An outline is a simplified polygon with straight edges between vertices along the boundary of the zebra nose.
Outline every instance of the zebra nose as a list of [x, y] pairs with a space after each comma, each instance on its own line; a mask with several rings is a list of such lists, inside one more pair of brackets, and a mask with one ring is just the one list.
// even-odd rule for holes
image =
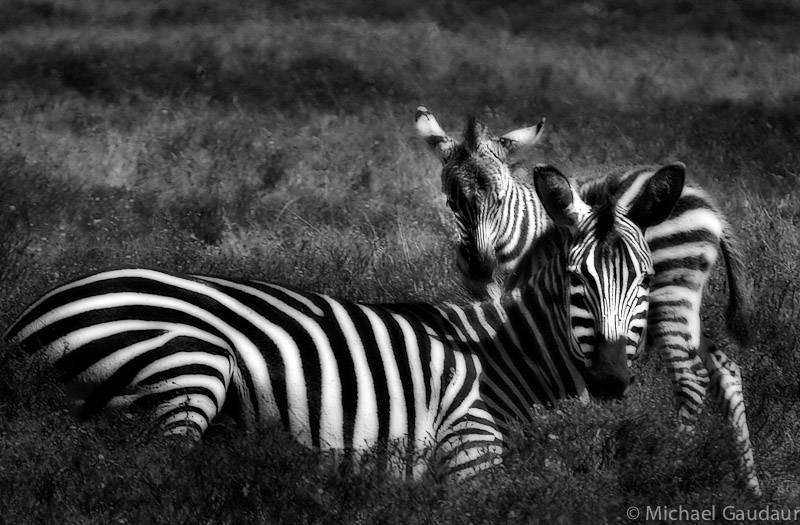
[[613, 341], [602, 341], [597, 347], [592, 357], [592, 366], [588, 372], [588, 379], [587, 384], [590, 394], [601, 399], [621, 399], [636, 378], [628, 366], [626, 351], [627, 342], [624, 338]]
[[468, 263], [468, 274], [471, 279], [479, 281], [488, 281], [492, 280], [497, 266], [497, 259], [493, 251], [479, 250], [472, 246], [466, 246], [462, 245], [460, 255]]

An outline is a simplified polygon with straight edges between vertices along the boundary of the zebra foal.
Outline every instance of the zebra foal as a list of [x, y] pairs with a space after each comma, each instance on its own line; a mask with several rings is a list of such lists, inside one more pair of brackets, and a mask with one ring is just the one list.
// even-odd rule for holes
[[[717, 349], [711, 357], [706, 350], [711, 346], [702, 342], [700, 311], [704, 287], [720, 254], [725, 260], [730, 295], [727, 316], [729, 330], [740, 345], [748, 347], [750, 339], [747, 322], [749, 316], [744, 267], [730, 226], [704, 190], [686, 184], [670, 216], [644, 233], [654, 260], [654, 275], [651, 284], [648, 337], [671, 373], [679, 426], [684, 430], [692, 430], [705, 398], [711, 373], [713, 396], [730, 424], [742, 451], [750, 451], [741, 390], [733, 387], [720, 362], [733, 363]], [[497, 296], [504, 281], [507, 289], [512, 289], [527, 279], [532, 271], [548, 257], [538, 249], [538, 240], [551, 225], [543, 204], [527, 179], [513, 175], [506, 159], [519, 148], [535, 144], [543, 132], [544, 119], [535, 126], [519, 129], [496, 138], [484, 124], [469, 117], [461, 143], [447, 135], [427, 108], [420, 106], [416, 112], [415, 122], [418, 133], [442, 160], [442, 189], [455, 216], [460, 238], [457, 262], [465, 287], [478, 297]], [[664, 167], [646, 167], [607, 175], [584, 183], [578, 190], [588, 204], [607, 198], [609, 192], [621, 203], [634, 199]], [[744, 479], [755, 478], [752, 452], [742, 452]]]
[[668, 215], [683, 186], [683, 172], [666, 169], [624, 206], [611, 200], [589, 207], [573, 191], [567, 178], [551, 167], [537, 167], [534, 177], [536, 189], [555, 225], [542, 239], [542, 248], [553, 255], [523, 286], [491, 301], [464, 306], [419, 304], [358, 304], [263, 282], [180, 275], [142, 269], [125, 269], [99, 273], [68, 283], [44, 295], [23, 312], [4, 336], [31, 354], [43, 355], [59, 372], [76, 411], [82, 418], [115, 408], [150, 407], [166, 433], [200, 437], [230, 398], [248, 429], [267, 421], [279, 421], [301, 444], [324, 450], [344, 450], [356, 455], [382, 443], [398, 443], [411, 459], [398, 466], [401, 474], [417, 477], [431, 465], [447, 477], [462, 478], [500, 462], [511, 422], [534, 418], [534, 404], [550, 404], [569, 396], [621, 398], [634, 377], [629, 367], [644, 339], [652, 261], [641, 229], [654, 226]]

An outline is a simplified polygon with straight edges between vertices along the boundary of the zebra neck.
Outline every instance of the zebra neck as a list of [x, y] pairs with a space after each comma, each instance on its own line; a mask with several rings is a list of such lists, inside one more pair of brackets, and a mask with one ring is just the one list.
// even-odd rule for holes
[[529, 285], [506, 293], [499, 300], [475, 304], [452, 311], [447, 317], [462, 319], [461, 329], [469, 347], [479, 354], [483, 370], [481, 390], [492, 414], [502, 420], [509, 421], [514, 419], [529, 420], [533, 417], [532, 406], [554, 404], [560, 399], [583, 394], [585, 388], [579, 363], [574, 361], [569, 350], [569, 331], [564, 296], [564, 278], [558, 270], [558, 261], [554, 260], [539, 272]]
[[[554, 292], [552, 285], [545, 282], [533, 283], [536, 275], [541, 272], [549, 272], [543, 275], [552, 275], [560, 270], [551, 264], [557, 259], [561, 265], [561, 272], [565, 268], [566, 260], [563, 250], [568, 241], [571, 234], [567, 229], [555, 226], [548, 217], [548, 227], [539, 233], [519, 259], [517, 266], [508, 276], [505, 287], [507, 291], [519, 288], [524, 288], [532, 285], [536, 288], [547, 288]], [[564, 277], [556, 277], [563, 281]], [[560, 301], [559, 306], [564, 303]]]
[[497, 245], [498, 257], [508, 271], [515, 271], [538, 238], [549, 228], [552, 222], [533, 188], [513, 178], [508, 188], [508, 193], [503, 200], [509, 204], [505, 208], [505, 213], [511, 215], [503, 221], [504, 229], [498, 237]]

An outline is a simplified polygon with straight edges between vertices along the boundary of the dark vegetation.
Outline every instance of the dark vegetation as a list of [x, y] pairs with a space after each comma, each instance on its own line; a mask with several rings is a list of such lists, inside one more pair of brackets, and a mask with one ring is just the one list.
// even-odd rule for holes
[[432, 481], [413, 483], [319, 463], [318, 455], [295, 446], [276, 428], [244, 436], [233, 421], [221, 421], [193, 448], [155, 438], [146, 425], [124, 418], [76, 423], [48, 372], [9, 346], [0, 353], [0, 515], [9, 523], [298, 523], [625, 523], [628, 506], [800, 508], [800, 473], [800, 287], [798, 283], [800, 136], [800, 7], [790, 0], [714, 0], [710, 2], [623, 0], [509, 2], [470, 1], [197, 1], [0, 0], [0, 326], [5, 327], [30, 302], [53, 285], [97, 269], [132, 265], [267, 279], [364, 301], [464, 299], [454, 273], [452, 221], [440, 196], [437, 162], [413, 134], [414, 108], [425, 103], [454, 135], [470, 111], [501, 132], [548, 117], [545, 144], [523, 155], [521, 162], [549, 162], [581, 178], [617, 165], [683, 159], [692, 178], [713, 192], [739, 235], [753, 282], [757, 343], [749, 350], [728, 345], [722, 320], [727, 295], [721, 273], [706, 294], [705, 328], [744, 370], [749, 421], [766, 498], [752, 501], [734, 486], [729, 439], [716, 409], [709, 406], [695, 436], [676, 435], [667, 381], [656, 357], [638, 366], [638, 388], [623, 405], [587, 406], [569, 402], [519, 430], [507, 465], [469, 483], [449, 487]]

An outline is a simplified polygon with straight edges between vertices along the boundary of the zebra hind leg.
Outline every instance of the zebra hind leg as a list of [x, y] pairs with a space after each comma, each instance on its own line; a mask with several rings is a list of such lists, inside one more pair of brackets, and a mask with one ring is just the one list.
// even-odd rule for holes
[[702, 337], [701, 350], [706, 367], [711, 373], [710, 379], [709, 394], [719, 407], [722, 414], [731, 428], [737, 450], [738, 461], [736, 471], [738, 481], [756, 496], [760, 497], [762, 493], [757, 475], [753, 451], [750, 440], [743, 393], [743, 385], [741, 373], [739, 366], [722, 352], [717, 349], [709, 339]]
[[657, 292], [651, 292], [651, 305], [648, 318], [649, 336], [648, 345], [656, 348], [671, 377], [679, 430], [683, 432], [692, 433], [702, 409], [709, 380], [707, 371], [696, 348], [692, 343], [695, 338], [687, 319], [695, 317], [693, 312], [682, 311], [676, 315], [674, 304], [663, 300]]
[[682, 352], [678, 355], [674, 348], [670, 357], [670, 361], [673, 384], [673, 391], [677, 406], [677, 419], [680, 432], [693, 433], [698, 418], [702, 410], [702, 406], [709, 383], [709, 376], [698, 355], [692, 352]]
[[125, 389], [125, 394], [117, 402], [130, 402], [131, 407], [151, 413], [164, 434], [186, 436], [194, 441], [199, 440], [212, 421], [222, 409], [235, 369], [233, 360], [228, 352], [215, 345], [197, 339], [176, 338], [159, 348], [154, 359], [140, 370]]

